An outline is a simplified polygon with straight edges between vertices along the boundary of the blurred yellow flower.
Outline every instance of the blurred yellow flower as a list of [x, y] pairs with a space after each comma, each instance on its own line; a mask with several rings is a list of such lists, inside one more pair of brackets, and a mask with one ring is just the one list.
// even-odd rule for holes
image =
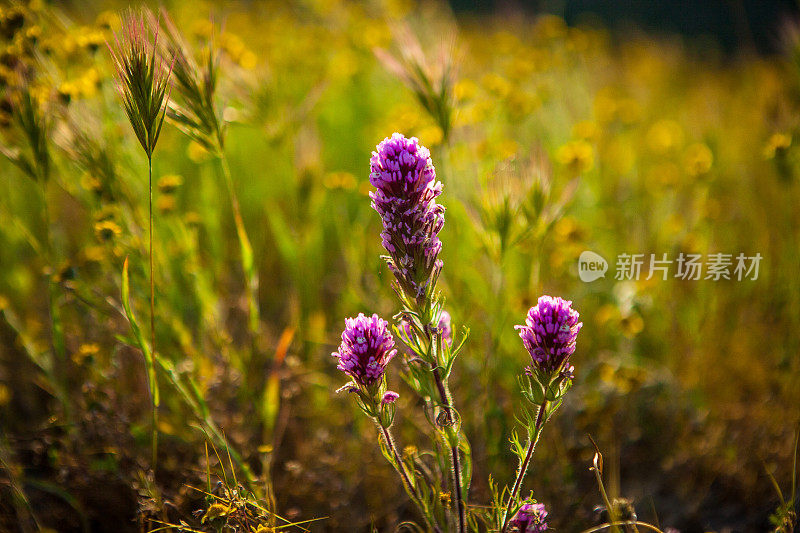
[[526, 54], [525, 56], [519, 57], [514, 57], [507, 68], [507, 72], [510, 78], [519, 81], [525, 81], [533, 75], [536, 69], [536, 65], [531, 56]]
[[538, 106], [539, 102], [535, 95], [527, 92], [517, 90], [519, 91], [512, 91], [507, 98], [507, 107], [512, 118], [520, 120], [523, 119], [533, 111]]
[[36, 42], [40, 38], [42, 34], [42, 30], [41, 26], [37, 25], [33, 25], [26, 30], [25, 34], [25, 38], [34, 42]]
[[686, 172], [691, 176], [697, 176], [705, 174], [711, 169], [713, 162], [713, 155], [709, 147], [702, 143], [695, 143], [687, 147], [684, 156], [684, 167]]
[[477, 95], [478, 87], [474, 81], [465, 78], [457, 81], [453, 89], [456, 100], [462, 102], [471, 100]]
[[82, 254], [86, 262], [101, 263], [105, 258], [105, 249], [101, 246], [85, 246], [82, 250]]
[[57, 92], [60, 98], [63, 102], [68, 103], [74, 98], [77, 98], [79, 95], [79, 90], [77, 85], [73, 82], [69, 81], [65, 81], [60, 84], [57, 89]]
[[4, 384], [0, 383], [0, 406], [5, 406], [10, 402], [12, 397], [12, 393], [10, 389]]
[[666, 119], [662, 119], [653, 124], [648, 130], [646, 136], [647, 147], [656, 154], [663, 154], [670, 150], [679, 146], [683, 140], [683, 132], [681, 126], [675, 121]]
[[620, 322], [620, 327], [623, 334], [624, 335], [629, 338], [633, 338], [644, 329], [644, 322], [641, 316], [634, 312], [622, 318]]
[[94, 227], [95, 233], [98, 239], [102, 241], [108, 241], [122, 234], [121, 226], [110, 220], [105, 220], [96, 223]]
[[95, 212], [94, 217], [95, 222], [99, 222], [114, 219], [118, 214], [118, 207], [111, 205], [105, 205], [99, 209]]
[[158, 197], [156, 201], [156, 205], [158, 210], [163, 214], [168, 214], [174, 211], [176, 208], [177, 203], [174, 195], [170, 194], [166, 194]]
[[504, 97], [509, 93], [511, 86], [508, 80], [496, 73], [488, 73], [481, 78], [481, 83], [488, 92], [499, 97]]
[[97, 51], [106, 41], [106, 35], [103, 31], [97, 30], [93, 30], [89, 28], [81, 28], [76, 37], [76, 43], [79, 47], [87, 49], [92, 52]]
[[97, 193], [101, 192], [103, 188], [102, 182], [96, 177], [88, 173], [84, 173], [80, 179], [80, 184], [85, 190]]
[[614, 318], [618, 315], [618, 310], [614, 305], [606, 303], [599, 308], [594, 317], [597, 325], [601, 327], [605, 325]]
[[200, 163], [205, 161], [209, 159], [210, 154], [203, 146], [196, 142], [193, 141], [188, 144], [187, 150], [187, 155], [192, 162], [196, 163]]
[[194, 211], [187, 211], [184, 216], [184, 221], [188, 226], [195, 227], [200, 226], [202, 222], [202, 218], [200, 214]]
[[78, 365], [82, 365], [86, 360], [88, 358], [96, 356], [100, 350], [100, 346], [96, 343], [85, 343], [81, 344], [78, 350], [72, 354], [72, 358], [73, 362]]
[[441, 144], [443, 137], [442, 129], [437, 125], [430, 125], [418, 130], [417, 136], [420, 140], [420, 142], [427, 146], [435, 146]]
[[353, 189], [357, 186], [357, 181], [354, 175], [348, 172], [332, 172], [325, 175], [323, 179], [323, 185], [330, 189], [334, 189], [338, 188], [345, 189]]
[[121, 27], [121, 21], [119, 16], [116, 11], [112, 11], [108, 10], [100, 13], [96, 18], [95, 22], [99, 27], [104, 28], [108, 30], [114, 31], [118, 31]]
[[182, 176], [174, 174], [170, 174], [162, 176], [158, 181], [157, 186], [159, 191], [164, 194], [170, 194], [176, 191], [178, 187], [182, 185], [184, 180]]
[[588, 171], [593, 168], [594, 160], [593, 148], [589, 143], [583, 140], [573, 140], [559, 147], [556, 152], [556, 159], [559, 163], [568, 168], [574, 173], [580, 174]]
[[253, 51], [249, 50], [244, 50], [240, 56], [238, 62], [239, 65], [246, 70], [252, 70], [256, 68], [258, 64], [258, 57]]
[[765, 159], [770, 159], [774, 158], [776, 154], [786, 150], [792, 144], [792, 137], [790, 134], [778, 132], [772, 135], [767, 142], [764, 148], [763, 153]]

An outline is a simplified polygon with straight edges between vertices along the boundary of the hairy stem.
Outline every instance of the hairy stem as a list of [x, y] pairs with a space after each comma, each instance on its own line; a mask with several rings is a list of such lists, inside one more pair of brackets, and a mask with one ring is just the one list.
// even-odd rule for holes
[[411, 482], [404, 464], [397, 450], [396, 445], [389, 429], [377, 422], [385, 442], [392, 453], [397, 465], [397, 469], [403, 481], [405, 487], [409, 494], [415, 502], [419, 502], [420, 499], [415, 487]]
[[[453, 475], [452, 484], [457, 506], [459, 525], [458, 531], [462, 533], [466, 531], [466, 512], [462, 494], [461, 479], [461, 468], [457, 445], [450, 447]], [[441, 401], [447, 410], [448, 422], [454, 425], [454, 409], [452, 405], [452, 400], [445, 383], [442, 378], [437, 365], [432, 371], [435, 382], [440, 395]]]
[[385, 427], [376, 419], [376, 422], [386, 443], [394, 458], [399, 473], [402, 479], [404, 486], [414, 502], [418, 506], [425, 516], [426, 520], [436, 533], [442, 533], [441, 530], [428, 514], [424, 505], [414, 485], [411, 481], [404, 464], [400, 456], [389, 428]]
[[545, 422], [545, 417], [544, 417], [548, 402], [546, 400], [539, 408], [537, 417], [534, 428], [534, 435], [531, 436], [525, 457], [521, 465], [515, 481], [507, 504], [505, 510], [501, 529], [501, 533], [505, 533], [507, 529], [510, 516], [510, 511], [512, 506], [517, 499], [529, 464], [542, 431], [543, 426]]

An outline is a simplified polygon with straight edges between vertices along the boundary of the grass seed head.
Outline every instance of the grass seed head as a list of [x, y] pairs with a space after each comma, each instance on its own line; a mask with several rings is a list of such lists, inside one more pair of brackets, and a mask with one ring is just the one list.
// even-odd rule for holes
[[115, 34], [113, 45], [109, 43], [109, 48], [117, 73], [119, 89], [127, 116], [140, 144], [149, 158], [151, 158], [160, 134], [169, 99], [173, 61], [168, 59], [158, 46], [159, 30], [159, 22], [150, 11], [144, 10], [139, 12], [129, 11], [123, 17], [121, 30]]

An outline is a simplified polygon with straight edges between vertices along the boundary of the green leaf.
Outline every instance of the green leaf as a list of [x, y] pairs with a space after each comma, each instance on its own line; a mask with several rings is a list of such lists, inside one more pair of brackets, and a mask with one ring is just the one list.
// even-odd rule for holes
[[129, 275], [128, 260], [127, 256], [123, 264], [122, 277], [122, 302], [124, 311], [132, 330], [137, 345], [144, 355], [148, 376], [148, 380], [151, 392], [153, 404], [156, 408], [161, 404], [155, 371], [154, 359], [150, 347], [146, 341], [144, 335], [134, 314], [130, 302], [130, 288]]

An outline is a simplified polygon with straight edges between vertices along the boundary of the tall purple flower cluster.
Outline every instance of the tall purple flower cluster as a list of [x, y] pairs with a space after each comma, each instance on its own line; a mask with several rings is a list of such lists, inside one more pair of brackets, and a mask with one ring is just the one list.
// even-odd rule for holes
[[342, 341], [338, 350], [331, 354], [339, 359], [338, 369], [349, 375], [358, 385], [370, 390], [380, 383], [387, 365], [397, 352], [394, 348], [394, 341], [387, 322], [374, 313], [370, 318], [361, 313], [356, 318], [346, 318], [345, 329], [342, 334]]
[[514, 517], [509, 523], [510, 526], [516, 527], [519, 533], [542, 533], [547, 530], [548, 526], [546, 519], [548, 515], [544, 505], [540, 503], [527, 503], [522, 506]]
[[390, 138], [383, 139], [372, 156], [370, 182], [377, 190], [370, 192], [371, 206], [381, 215], [383, 226], [382, 243], [389, 255], [388, 264], [405, 294], [418, 302], [422, 301], [431, 282], [442, 268], [442, 262], [438, 257], [442, 245], [438, 235], [444, 224], [444, 207], [434, 201], [442, 193], [442, 183], [437, 181], [429, 150], [420, 144], [416, 137], [407, 138], [397, 132]]
[[572, 302], [559, 297], [541, 296], [537, 304], [530, 309], [527, 316], [525, 325], [515, 326], [522, 340], [532, 359], [532, 364], [535, 369], [545, 373], [552, 373], [556, 371], [565, 370], [570, 374], [572, 368], [567, 368], [569, 356], [574, 353], [576, 346], [576, 337], [582, 325], [579, 321], [579, 313], [571, 308]]

